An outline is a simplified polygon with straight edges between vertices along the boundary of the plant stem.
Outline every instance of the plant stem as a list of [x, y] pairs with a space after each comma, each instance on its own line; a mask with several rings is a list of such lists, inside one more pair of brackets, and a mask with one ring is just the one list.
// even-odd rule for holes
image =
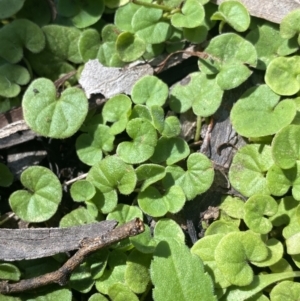
[[173, 9], [166, 6], [152, 3], [149, 3], [137, 0], [132, 0], [132, 3], [146, 7], [153, 8], [155, 8], [160, 9], [164, 11], [171, 12], [172, 10]]
[[195, 138], [194, 136], [194, 141], [196, 142], [200, 140], [201, 128], [202, 122], [202, 118], [201, 116], [197, 116], [196, 129]]

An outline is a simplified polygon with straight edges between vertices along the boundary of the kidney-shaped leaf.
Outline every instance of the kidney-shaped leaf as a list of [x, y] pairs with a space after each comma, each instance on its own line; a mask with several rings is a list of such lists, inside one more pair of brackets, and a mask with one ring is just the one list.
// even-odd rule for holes
[[270, 232], [273, 226], [270, 220], [264, 216], [273, 216], [277, 211], [278, 207], [277, 203], [271, 196], [267, 195], [260, 195], [256, 194], [248, 199], [244, 206], [244, 210], [245, 212], [244, 216], [244, 220], [247, 226], [254, 232], [262, 234], [266, 234]]
[[113, 190], [117, 189], [123, 194], [130, 194], [134, 190], [136, 183], [136, 176], [134, 170], [132, 166], [127, 164], [121, 159], [115, 156], [110, 156], [95, 164], [90, 170], [88, 174], [87, 179], [89, 181], [97, 188], [103, 193], [107, 193]]
[[291, 281], [286, 280], [286, 281], [279, 282], [272, 290], [270, 293], [270, 297], [272, 301], [279, 301], [283, 300], [290, 301], [296, 301], [299, 299], [300, 293], [300, 283], [298, 283]]
[[213, 181], [214, 177], [214, 171], [212, 163], [206, 156], [200, 153], [194, 153], [189, 156], [187, 163], [187, 171], [184, 171], [181, 167], [177, 166], [170, 166], [166, 168], [167, 176], [163, 179], [163, 183], [166, 188], [170, 188], [174, 185], [179, 185], [183, 190], [186, 196], [187, 200], [190, 200], [209, 189]]
[[239, 149], [234, 158], [233, 159], [229, 172], [229, 178], [230, 182], [234, 188], [244, 195], [249, 197], [255, 194], [265, 194], [269, 195], [270, 193], [265, 176], [266, 171], [274, 164], [271, 153], [271, 147], [267, 145], [259, 144], [253, 144], [251, 145], [247, 145]]
[[276, 94], [266, 85], [261, 85], [258, 87], [253, 87], [247, 90], [233, 107], [230, 117], [234, 128], [240, 135], [248, 137], [261, 137], [274, 134], [292, 122], [297, 112], [295, 102], [291, 99], [287, 99], [280, 102], [279, 103], [280, 97]]
[[55, 138], [65, 138], [74, 134], [82, 124], [88, 112], [88, 102], [84, 92], [81, 89], [74, 87], [66, 89], [58, 99], [55, 86], [50, 80], [43, 78], [39, 78], [31, 83], [27, 89], [23, 97], [23, 104], [24, 119], [31, 129], [44, 136]]
[[247, 261], [252, 262], [259, 262], [265, 260], [268, 255], [268, 249], [259, 236], [259, 235], [249, 232], [232, 232], [223, 237], [215, 249], [215, 259], [218, 267], [228, 281], [232, 284], [238, 286], [244, 286], [248, 285], [252, 282], [254, 274], [252, 268], [248, 265]]
[[165, 171], [165, 167], [160, 165], [154, 164], [144, 164], [139, 166], [138, 166], [136, 170], [137, 180], [139, 181], [143, 181], [143, 183], [140, 189], [142, 191], [152, 184], [160, 180], [165, 177], [166, 172]]
[[62, 197], [62, 187], [57, 177], [51, 171], [44, 167], [38, 166], [34, 166], [26, 169], [21, 175], [21, 182], [27, 190], [19, 190], [10, 195], [9, 202], [12, 209], [22, 220], [29, 222], [42, 222], [48, 220], [53, 216], [57, 209]]
[[147, 120], [142, 118], [136, 118], [129, 121], [126, 127], [127, 134], [134, 140], [131, 142], [123, 142], [118, 145], [117, 150], [117, 154], [126, 162], [132, 164], [136, 164], [141, 163], [145, 161], [150, 158], [153, 154], [157, 143], [157, 134], [155, 129], [151, 123]]
[[146, 189], [139, 193], [138, 198], [138, 203], [141, 209], [147, 214], [151, 216], [156, 217], [164, 216], [167, 212], [176, 213], [181, 210], [186, 200], [184, 192], [180, 186], [174, 185], [162, 196], [159, 191], [155, 188], [151, 186], [147, 187]]

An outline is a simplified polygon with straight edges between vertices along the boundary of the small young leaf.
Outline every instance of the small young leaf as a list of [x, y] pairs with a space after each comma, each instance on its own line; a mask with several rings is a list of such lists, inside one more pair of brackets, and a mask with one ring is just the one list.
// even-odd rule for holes
[[203, 22], [205, 14], [205, 12], [202, 4], [195, 0], [188, 0], [184, 2], [184, 3], [180, 13], [176, 13], [172, 15], [171, 22], [174, 27], [183, 28], [181, 27], [188, 28], [194, 28], [198, 26]]
[[154, 105], [163, 106], [168, 96], [169, 90], [167, 85], [161, 80], [154, 76], [147, 75], [138, 80], [135, 84], [132, 89], [131, 95], [133, 103], [138, 104], [145, 104], [150, 107]]
[[181, 210], [185, 202], [185, 196], [180, 186], [175, 185], [170, 188], [163, 197], [156, 188], [150, 186], [138, 194], [138, 203], [141, 209], [147, 214], [151, 216], [156, 217], [164, 216], [167, 212], [176, 213]]
[[169, 138], [165, 137], [161, 137], [158, 141], [153, 155], [150, 160], [155, 163], [160, 163], [165, 161], [167, 165], [172, 165], [179, 161], [184, 159], [189, 155], [190, 151], [190, 150], [186, 141], [179, 137], [173, 137]]
[[142, 118], [136, 118], [129, 121], [126, 127], [126, 131], [131, 138], [133, 138], [133, 142], [122, 142], [118, 145], [116, 153], [122, 158], [124, 162], [132, 164], [138, 164], [143, 162], [150, 158], [153, 154], [157, 143], [157, 134], [155, 129], [151, 123], [147, 120]]
[[165, 174], [166, 174], [165, 169], [163, 166], [154, 164], [144, 164], [137, 167], [136, 172], [138, 182], [139, 181], [144, 181], [140, 189], [141, 189], [142, 192], [144, 190], [152, 184], [164, 178]]
[[271, 196], [267, 195], [260, 195], [256, 194], [250, 197], [245, 204], [244, 207], [245, 212], [244, 216], [244, 220], [247, 226], [254, 232], [262, 234], [267, 234], [272, 230], [273, 226], [269, 219], [268, 219], [263, 216], [272, 216], [277, 213], [278, 206], [275, 200]]
[[233, 187], [245, 196], [251, 196], [255, 194], [265, 194], [269, 195], [270, 193], [265, 176], [266, 171], [274, 164], [272, 157], [271, 150], [270, 146], [257, 144], [253, 144], [251, 145], [247, 145], [239, 149], [234, 158], [233, 159], [229, 172], [229, 180]]
[[220, 20], [221, 22], [219, 27], [219, 31], [221, 31], [225, 23], [227, 23], [237, 31], [239, 32], [243, 32], [247, 30], [250, 24], [250, 17], [246, 7], [241, 3], [241, 2], [232, 0], [230, 1], [226, 1], [221, 3], [218, 8], [218, 12], [214, 13], [211, 18], [213, 20]]
[[[209, 276], [205, 273], [201, 259], [196, 256], [191, 254], [188, 248], [182, 243], [170, 238], [166, 241], [162, 241], [157, 245], [152, 263], [150, 268], [151, 278], [154, 285], [153, 298], [157, 301], [173, 301], [175, 295], [178, 300], [186, 301], [195, 300], [204, 300], [208, 301], [217, 300], [213, 293], [212, 286], [212, 282]], [[201, 286], [195, 286], [194, 283], [201, 283]]]
[[230, 117], [234, 128], [240, 135], [248, 137], [261, 137], [274, 134], [292, 122], [296, 114], [296, 103], [291, 99], [286, 99], [279, 102], [280, 97], [276, 94], [266, 85], [259, 85], [261, 86], [251, 88], [246, 91], [234, 106], [231, 112]]
[[170, 101], [170, 106], [173, 111], [177, 113], [183, 113], [187, 111], [192, 107], [194, 112], [197, 116], [206, 117], [210, 116], [216, 112], [220, 105], [222, 100], [223, 92], [217, 83], [216, 80], [207, 78], [206, 75], [200, 72], [196, 72], [189, 75], [190, 81], [186, 84], [179, 84], [174, 87], [171, 92]]
[[214, 172], [213, 168], [212, 163], [206, 156], [200, 153], [195, 153], [190, 155], [187, 161], [187, 171], [184, 171], [181, 167], [177, 166], [168, 166], [166, 169], [167, 175], [163, 180], [163, 184], [165, 188], [169, 188], [175, 185], [179, 185], [183, 190], [188, 201], [196, 197], [196, 195], [200, 194], [206, 191], [211, 185], [213, 181], [214, 177]]
[[73, 183], [70, 189], [70, 193], [72, 198], [75, 202], [82, 202], [86, 200], [90, 199], [95, 195], [96, 191], [95, 187], [88, 181], [86, 180], [81, 180], [74, 183]]
[[98, 162], [102, 159], [102, 151], [107, 152], [111, 152], [114, 146], [113, 144], [115, 137], [112, 135], [109, 127], [101, 124], [99, 124], [95, 130], [90, 132], [87, 134], [81, 134], [76, 140], [76, 150], [77, 154], [81, 161], [86, 164], [91, 166]]
[[132, 166], [125, 163], [123, 160], [116, 156], [110, 156], [95, 164], [90, 170], [88, 174], [87, 179], [89, 181], [97, 188], [103, 193], [107, 193], [113, 190], [118, 189], [120, 193], [126, 195], [130, 194], [134, 190], [136, 183], [136, 176], [134, 170]]
[[29, 190], [19, 190], [10, 195], [9, 202], [12, 209], [22, 220], [30, 222], [40, 222], [48, 220], [53, 216], [57, 209], [62, 197], [62, 187], [57, 177], [51, 171], [44, 167], [38, 166], [33, 166], [26, 169], [21, 175], [21, 183]]
[[265, 81], [270, 88], [276, 93], [280, 95], [288, 95], [286, 96], [292, 95], [298, 92], [300, 88], [300, 84], [298, 78], [300, 71], [300, 56], [293, 56], [291, 57], [278, 57], [273, 59], [268, 66], [265, 75]]
[[258, 235], [257, 235], [249, 231], [247, 232], [232, 232], [223, 237], [215, 249], [215, 259], [218, 267], [228, 281], [232, 284], [238, 286], [245, 286], [250, 284], [253, 280], [253, 271], [247, 262], [260, 262], [266, 259], [268, 255], [268, 249]]
[[27, 124], [35, 131], [43, 136], [55, 138], [65, 138], [74, 134], [82, 124], [88, 112], [88, 104], [87, 99], [84, 93], [81, 89], [73, 87], [63, 91], [59, 99], [57, 99], [55, 86], [50, 80], [43, 78], [39, 78], [32, 82], [26, 91], [23, 97], [23, 106], [24, 118]]
[[0, 162], [0, 187], [7, 187], [11, 185], [13, 181], [13, 175], [7, 166]]

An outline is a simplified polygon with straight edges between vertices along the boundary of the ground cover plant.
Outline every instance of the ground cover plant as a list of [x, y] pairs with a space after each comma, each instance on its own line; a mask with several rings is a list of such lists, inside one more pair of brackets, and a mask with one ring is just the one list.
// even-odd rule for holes
[[[20, 183], [13, 183], [13, 175], [5, 164], [0, 162], [1, 215], [10, 210], [22, 221], [41, 227], [52, 225], [67, 227], [105, 220], [115, 220], [121, 224], [137, 217], [145, 221], [145, 233], [122, 241], [109, 249], [93, 254], [73, 272], [67, 287], [52, 286], [14, 296], [0, 295], [1, 300], [87, 300], [91, 301], [114, 300], [260, 300], [299, 300], [300, 234], [300, 143], [300, 100], [298, 96], [300, 88], [299, 27], [300, 9], [289, 13], [279, 25], [251, 17], [240, 1], [228, 0], [217, 6], [206, 0], [129, 1], [125, 0], [55, 0], [0, 0], [0, 111], [4, 112], [21, 104], [26, 124], [46, 141], [71, 141], [77, 155], [79, 168], [87, 174], [63, 184], [50, 163], [43, 166], [30, 166], [21, 174]], [[239, 195], [224, 197], [219, 207], [219, 217], [206, 228], [205, 235], [192, 246], [177, 219], [186, 204], [207, 191], [214, 182], [214, 163], [194, 147], [200, 138], [200, 127], [220, 108], [225, 93], [247, 82], [250, 86], [232, 107], [230, 118], [233, 128], [247, 143], [236, 152], [228, 173], [229, 182]], [[118, 70], [136, 60], [148, 61], [164, 53], [173, 53], [184, 50], [190, 44], [200, 45], [202, 50], [194, 53], [198, 58], [198, 70], [190, 74], [189, 82], [175, 84], [170, 90], [167, 84], [155, 75], [140, 76], [129, 92], [109, 96], [99, 111], [90, 107], [86, 93], [78, 84], [85, 63], [96, 58], [101, 64]], [[0, 264], [0, 279], [10, 281], [31, 278], [57, 269], [68, 258], [64, 253], [53, 257]], [[181, 115], [191, 112], [196, 122], [196, 134], [189, 140], [182, 135]]]

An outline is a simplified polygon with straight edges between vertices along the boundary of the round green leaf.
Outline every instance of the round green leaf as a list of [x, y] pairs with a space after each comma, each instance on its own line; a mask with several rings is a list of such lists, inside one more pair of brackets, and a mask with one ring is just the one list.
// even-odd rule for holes
[[81, 202], [92, 198], [95, 194], [96, 192], [95, 188], [89, 181], [85, 180], [81, 180], [74, 183], [73, 183], [70, 189], [70, 193], [73, 200], [77, 202]]
[[121, 158], [114, 156], [110, 156], [95, 164], [90, 170], [88, 174], [87, 179], [89, 181], [97, 188], [103, 193], [107, 193], [113, 190], [118, 189], [120, 193], [126, 195], [130, 194], [134, 190], [136, 183], [136, 176], [133, 167], [130, 165], [125, 163]]
[[183, 190], [188, 201], [194, 198], [198, 195], [208, 190], [212, 183], [214, 178], [214, 171], [212, 163], [206, 156], [200, 153], [194, 153], [189, 156], [187, 160], [187, 171], [184, 171], [181, 167], [177, 166], [168, 166], [166, 169], [167, 176], [163, 180], [163, 184], [165, 188], [169, 188], [175, 185], [179, 185]]
[[286, 280], [288, 281], [283, 281], [277, 284], [276, 285], [272, 290], [270, 294], [270, 297], [272, 301], [283, 301], [281, 300], [290, 301], [296, 301], [299, 299], [300, 291], [300, 283], [292, 282], [294, 281], [290, 281]]
[[148, 44], [157, 44], [166, 41], [170, 37], [171, 33], [171, 27], [169, 22], [160, 21], [163, 15], [163, 11], [159, 9], [146, 7], [142, 6], [137, 10], [132, 18], [131, 22], [132, 28], [136, 35], [143, 40]]
[[136, 118], [129, 121], [127, 125], [126, 130], [129, 136], [133, 138], [133, 142], [123, 142], [118, 145], [117, 150], [117, 154], [126, 162], [132, 164], [136, 164], [144, 162], [152, 156], [154, 152], [155, 147], [157, 143], [157, 134], [155, 129], [151, 123], [147, 120], [142, 118]]
[[153, 253], [157, 244], [156, 240], [152, 237], [151, 231], [148, 225], [145, 225], [145, 231], [142, 233], [136, 236], [130, 237], [130, 240], [134, 247], [139, 251], [143, 253]]
[[299, 139], [300, 131], [300, 125], [288, 125], [288, 126], [279, 131], [275, 136], [272, 142], [272, 153], [274, 160], [277, 165], [283, 169], [288, 169], [293, 167], [300, 158], [300, 143]]
[[116, 190], [113, 190], [109, 192], [105, 193], [103, 193], [97, 189], [96, 188], [96, 193], [93, 198], [86, 202], [87, 205], [92, 203], [93, 204], [96, 206], [98, 212], [102, 212], [103, 214], [107, 214], [113, 211], [117, 205], [118, 201], [118, 196]]
[[24, 4], [25, 0], [2, 0], [0, 3], [0, 19], [5, 19], [12, 16], [13, 15], [21, 9]]
[[22, 220], [29, 222], [42, 222], [51, 218], [56, 212], [62, 197], [62, 187], [57, 177], [49, 169], [39, 166], [34, 166], [26, 169], [21, 175], [20, 179], [22, 183], [27, 190], [19, 190], [10, 195], [9, 202], [12, 209]]
[[46, 291], [38, 296], [34, 296], [34, 299], [28, 298], [27, 297], [27, 301], [48, 301], [57, 300], [72, 301], [72, 293], [70, 289], [64, 288], [66, 289], [59, 288], [54, 290], [54, 289]]
[[144, 41], [142, 39], [135, 35], [129, 32], [122, 32], [118, 37], [116, 41], [116, 50], [122, 61], [126, 62], [130, 62], [136, 60], [142, 56], [146, 49], [146, 45]]
[[139, 80], [135, 83], [132, 89], [131, 95], [133, 103], [138, 104], [145, 104], [150, 107], [154, 105], [163, 106], [168, 96], [169, 90], [167, 85], [162, 81], [156, 77], [150, 75], [146, 75]]
[[116, 49], [116, 44], [113, 40], [113, 42], [105, 42], [100, 45], [98, 52], [97, 58], [103, 65], [111, 67], [121, 67], [125, 65], [125, 62], [122, 61], [119, 56]]
[[[280, 24], [280, 35], [284, 38], [289, 39], [296, 35], [299, 35], [300, 32], [300, 9], [296, 9], [288, 13], [282, 20]], [[298, 37], [298, 44], [299, 42], [299, 36]]]
[[274, 134], [292, 122], [296, 114], [296, 103], [291, 99], [286, 99], [280, 102], [279, 103], [280, 97], [276, 94], [266, 85], [259, 85], [261, 86], [251, 88], [246, 91], [234, 106], [231, 112], [230, 117], [234, 128], [240, 135], [248, 137], [261, 137]]
[[86, 164], [91, 166], [98, 162], [102, 159], [102, 151], [107, 152], [112, 151], [113, 148], [114, 136], [112, 135], [109, 127], [101, 124], [99, 124], [95, 130], [86, 134], [82, 134], [77, 138], [76, 143], [76, 151], [78, 156], [80, 160]]
[[185, 1], [180, 13], [175, 13], [171, 18], [171, 22], [174, 27], [183, 28], [181, 27], [190, 28], [194, 28], [198, 26], [203, 22], [205, 14], [203, 6], [199, 1], [193, 0], [188, 0], [186, 1]]
[[24, 85], [28, 83], [30, 80], [30, 75], [26, 68], [23, 67], [18, 65], [6, 64], [2, 64], [4, 65], [0, 65], [0, 96], [4, 97], [8, 97], [11, 98], [16, 96], [20, 93], [21, 89], [20, 85]]
[[156, 241], [162, 241], [170, 239], [174, 239], [181, 243], [185, 243], [185, 236], [180, 225], [173, 220], [168, 218], [161, 218], [156, 224], [154, 230], [154, 237]]
[[91, 59], [95, 59], [97, 56], [98, 51], [100, 44], [100, 37], [98, 31], [94, 29], [90, 28], [84, 31], [83, 31], [79, 39], [78, 44], [79, 51], [83, 61], [86, 62]]
[[197, 116], [206, 117], [213, 115], [216, 112], [220, 105], [222, 100], [223, 92], [217, 83], [216, 80], [207, 78], [206, 75], [200, 72], [196, 72], [189, 75], [190, 79], [189, 84], [179, 83], [172, 89], [170, 97], [170, 106], [173, 111], [177, 113], [183, 113], [187, 111], [192, 107], [194, 112]]
[[31, 83], [27, 89], [23, 97], [23, 107], [24, 119], [31, 129], [44, 136], [56, 138], [65, 138], [74, 134], [82, 124], [88, 112], [88, 103], [85, 94], [81, 89], [73, 87], [62, 92], [60, 98], [57, 98], [56, 93], [56, 89], [54, 85], [50, 80], [43, 78], [39, 78]]
[[143, 219], [143, 214], [141, 210], [136, 206], [131, 206], [123, 204], [118, 204], [113, 212], [109, 213], [107, 217], [107, 220], [117, 220], [120, 225], [125, 223], [135, 218], [138, 218]]
[[244, 208], [245, 202], [243, 201], [239, 198], [238, 197], [226, 196], [226, 198], [224, 199], [219, 207], [222, 211], [224, 211], [228, 216], [239, 219], [243, 219], [244, 215]]
[[203, 25], [202, 25], [192, 28], [183, 28], [183, 32], [184, 38], [193, 43], [202, 43], [206, 39], [208, 32], [207, 27]]
[[13, 175], [7, 166], [2, 163], [0, 163], [0, 187], [7, 187], [11, 185], [13, 181]]
[[104, 120], [104, 124], [108, 122], [113, 123], [110, 128], [111, 133], [114, 135], [118, 134], [122, 132], [123, 132], [126, 127], [128, 120], [128, 118], [131, 112], [131, 107], [132, 103], [129, 97], [125, 95], [121, 94], [115, 96], [111, 98], [105, 103], [103, 108], [102, 111], [102, 115]]
[[300, 72], [300, 56], [293, 56], [291, 57], [278, 57], [272, 60], [268, 66], [266, 72], [265, 76], [265, 80], [268, 86], [276, 93], [280, 95], [292, 95], [298, 92], [300, 88], [300, 80], [299, 76]]
[[218, 8], [218, 12], [214, 13], [212, 17], [210, 18], [213, 20], [219, 20], [221, 21], [220, 26], [221, 29], [225, 23], [227, 23], [237, 31], [239, 32], [243, 32], [247, 30], [250, 24], [250, 17], [246, 7], [240, 2], [239, 1], [229, 0], [231, 1], [226, 1], [221, 3]]
[[80, 208], [75, 209], [64, 216], [60, 221], [59, 227], [68, 227], [77, 226], [85, 224], [87, 224], [95, 222], [95, 218], [91, 215], [87, 209], [83, 207], [78, 207]]
[[[132, 21], [133, 17], [136, 12], [136, 11], [141, 7], [137, 5], [131, 2], [117, 9], [117, 10], [115, 14], [115, 18], [114, 21], [115, 24], [120, 30], [130, 32], [134, 32], [132, 25]], [[109, 0], [110, 2], [112, 1], [110, 0]]]
[[177, 185], [173, 186], [162, 196], [159, 191], [155, 188], [151, 186], [147, 187], [146, 189], [139, 193], [138, 198], [138, 203], [141, 209], [147, 214], [151, 216], [156, 217], [164, 216], [167, 212], [176, 213], [181, 210], [184, 204], [186, 199], [183, 191], [181, 187]]
[[229, 178], [230, 182], [234, 188], [244, 195], [249, 197], [255, 194], [265, 194], [269, 195], [270, 193], [265, 176], [265, 174], [269, 168], [274, 164], [271, 153], [271, 148], [267, 145], [253, 144], [251, 145], [247, 145], [239, 149], [234, 158], [233, 159], [229, 172]]
[[151, 158], [151, 162], [157, 163], [166, 162], [167, 165], [172, 165], [181, 160], [182, 160], [188, 156], [190, 152], [187, 142], [183, 139], [179, 137], [175, 137], [169, 138], [165, 137], [161, 137], [158, 141], [153, 155]]
[[181, 126], [180, 122], [177, 117], [173, 116], [170, 116], [165, 119], [164, 126], [162, 132], [161, 131], [162, 136], [169, 138], [178, 136], [180, 134], [181, 130]]
[[262, 234], [267, 234], [272, 230], [273, 226], [270, 220], [264, 216], [272, 216], [277, 213], [278, 206], [275, 200], [271, 196], [265, 195], [260, 195], [256, 194], [256, 195], [250, 197], [245, 204], [244, 207], [245, 212], [244, 216], [244, 220], [247, 226], [254, 232]]
[[126, 300], [135, 301], [139, 301], [139, 299], [130, 289], [130, 288], [125, 285], [121, 283], [115, 283], [108, 288], [108, 294], [111, 299], [111, 300], [118, 301]]
[[238, 232], [239, 230], [238, 226], [236, 224], [229, 222], [228, 222], [221, 220], [216, 220], [218, 221], [214, 221], [207, 229], [205, 233], [205, 236], [208, 236], [216, 234], [227, 234], [233, 232]]
[[15, 281], [19, 281], [21, 276], [21, 273], [19, 269], [14, 265], [7, 263], [1, 263], [0, 266], [0, 279]]
[[40, 52], [45, 46], [45, 37], [42, 31], [39, 26], [28, 20], [24, 19], [17, 19], [12, 22], [4, 26], [0, 30], [0, 39], [2, 42], [0, 45], [0, 56], [10, 63], [17, 63], [22, 59], [23, 55], [23, 46], [31, 52], [36, 53]]
[[91, 296], [90, 297], [88, 300], [89, 301], [109, 301], [105, 296], [99, 293], [96, 293]]
[[165, 169], [163, 166], [154, 164], [145, 164], [138, 166], [136, 170], [137, 179], [139, 182], [143, 181], [143, 183], [140, 189], [142, 191], [152, 184], [162, 179], [165, 175], [166, 174]]
[[296, 233], [287, 239], [286, 240], [287, 253], [291, 255], [293, 255], [300, 254], [300, 242], [299, 244], [300, 233]]
[[254, 272], [247, 262], [260, 262], [266, 259], [268, 255], [268, 249], [258, 235], [250, 232], [232, 232], [223, 237], [215, 249], [215, 260], [219, 269], [230, 283], [237, 286], [245, 286], [250, 284], [253, 280]]
[[292, 195], [296, 200], [300, 201], [300, 163], [298, 160], [293, 167], [289, 169], [281, 169], [278, 165], [274, 165], [268, 170], [266, 179], [267, 179], [268, 186], [272, 195], [279, 196], [285, 195], [292, 186]]

